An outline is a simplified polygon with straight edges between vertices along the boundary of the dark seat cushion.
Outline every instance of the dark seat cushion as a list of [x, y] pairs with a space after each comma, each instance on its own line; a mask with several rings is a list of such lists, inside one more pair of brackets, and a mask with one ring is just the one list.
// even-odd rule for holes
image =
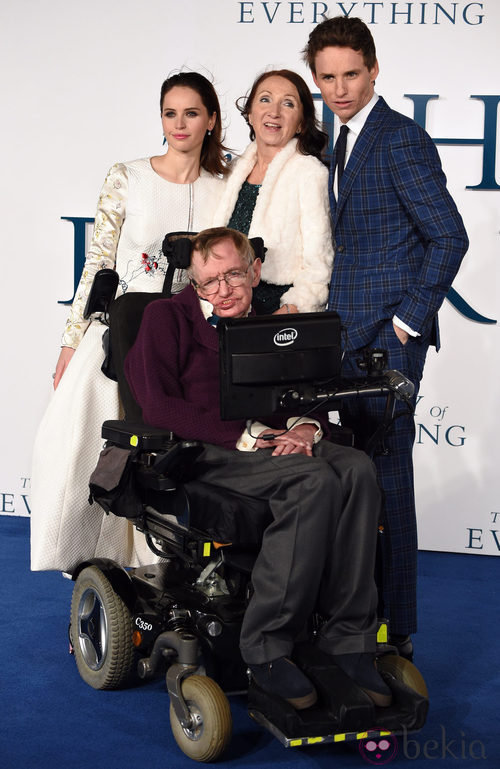
[[[182, 485], [188, 504], [182, 512], [176, 506], [177, 501], [169, 493], [153, 490], [148, 491], [148, 504], [161, 515], [176, 515], [179, 526], [186, 530], [195, 529], [212, 541], [242, 545], [260, 545], [264, 531], [272, 517], [267, 502], [239, 494], [235, 494], [199, 480], [192, 480]], [[159, 517], [155, 514], [155, 523], [159, 523]]]

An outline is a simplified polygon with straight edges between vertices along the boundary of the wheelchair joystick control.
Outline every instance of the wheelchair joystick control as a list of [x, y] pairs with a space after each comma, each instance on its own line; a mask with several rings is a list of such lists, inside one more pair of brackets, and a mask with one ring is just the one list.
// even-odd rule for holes
[[388, 370], [384, 372], [384, 377], [387, 383], [387, 385], [394, 393], [395, 397], [401, 400], [408, 401], [413, 396], [415, 389], [413, 382], [397, 370]]

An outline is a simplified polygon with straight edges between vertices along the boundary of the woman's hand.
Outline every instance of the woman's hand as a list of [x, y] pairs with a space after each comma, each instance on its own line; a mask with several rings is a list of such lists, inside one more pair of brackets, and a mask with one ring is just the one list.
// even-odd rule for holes
[[255, 445], [258, 449], [265, 448], [274, 447], [273, 456], [285, 455], [295, 453], [304, 454], [308, 456], [312, 456], [312, 449], [314, 441], [314, 437], [317, 431], [317, 426], [310, 423], [305, 423], [296, 426], [282, 435], [277, 436], [271, 440], [263, 440], [262, 436], [269, 434], [275, 434], [276, 431], [268, 428], [260, 433]]
[[57, 362], [55, 371], [53, 387], [55, 391], [76, 349], [69, 347], [62, 347], [60, 355]]
[[284, 304], [284, 305], [274, 312], [273, 314], [282, 314], [297, 313], [299, 312], [297, 307], [293, 304]]

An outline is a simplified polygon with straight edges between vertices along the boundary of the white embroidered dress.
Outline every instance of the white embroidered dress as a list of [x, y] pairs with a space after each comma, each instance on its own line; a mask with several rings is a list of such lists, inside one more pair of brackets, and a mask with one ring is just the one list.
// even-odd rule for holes
[[102, 448], [101, 427], [104, 420], [121, 418], [117, 385], [102, 374], [102, 337], [105, 327], [97, 321], [84, 321], [83, 312], [95, 272], [102, 268], [116, 268], [120, 278], [118, 293], [129, 291], [161, 291], [167, 266], [161, 248], [165, 233], [178, 230], [197, 231], [210, 226], [222, 189], [222, 181], [202, 170], [199, 178], [192, 184], [177, 184], [166, 181], [153, 171], [150, 160], [146, 158], [113, 166], [108, 173], [99, 199], [92, 241], [61, 345], [77, 348], [70, 363], [52, 397], [38, 430], [34, 447], [31, 490], [31, 569], [36, 570], [54, 569], [71, 572], [82, 560], [97, 557], [109, 558], [122, 565], [135, 566], [153, 562], [155, 558], [147, 546], [143, 536], [125, 519], [105, 514], [97, 504], [88, 505], [88, 482]]

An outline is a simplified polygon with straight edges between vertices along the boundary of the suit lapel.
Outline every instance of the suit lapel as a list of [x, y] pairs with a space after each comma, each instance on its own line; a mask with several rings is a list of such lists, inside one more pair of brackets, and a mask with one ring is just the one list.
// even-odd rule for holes
[[[353, 184], [357, 176], [366, 162], [376, 140], [390, 114], [390, 109], [384, 100], [380, 97], [370, 113], [354, 146], [343, 174], [341, 186], [339, 192], [339, 198], [332, 212], [334, 223], [338, 220], [348, 197]], [[331, 174], [334, 167], [332, 163]]]

